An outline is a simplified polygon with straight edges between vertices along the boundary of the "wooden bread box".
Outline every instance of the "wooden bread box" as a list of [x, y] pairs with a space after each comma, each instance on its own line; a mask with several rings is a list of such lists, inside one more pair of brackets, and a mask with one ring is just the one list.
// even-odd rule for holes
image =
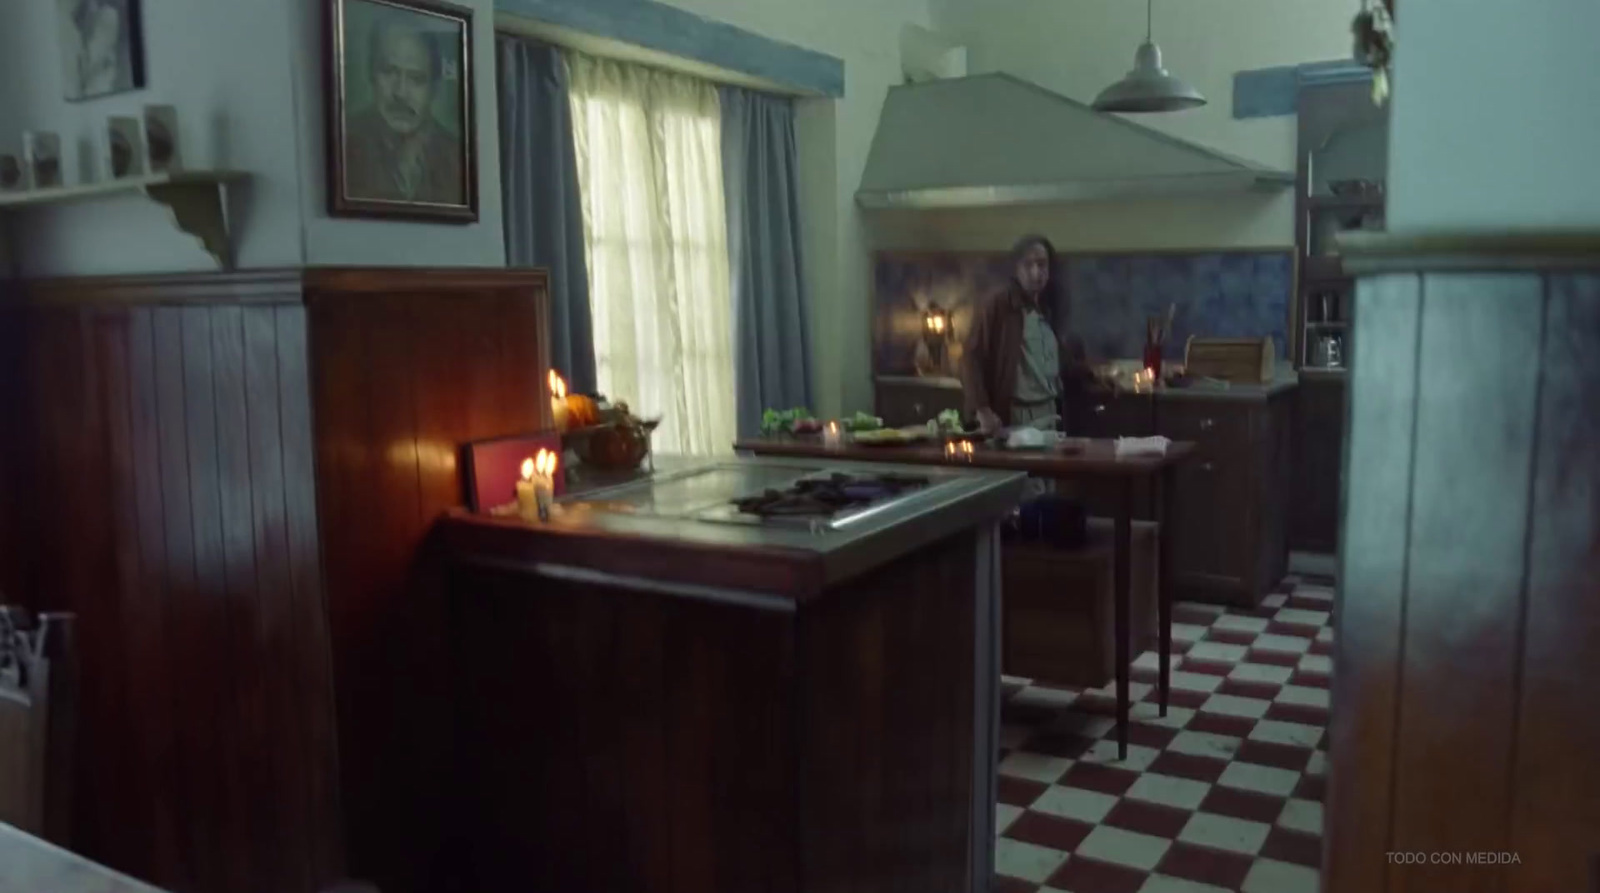
[[1203, 338], [1191, 335], [1186, 343], [1184, 367], [1187, 374], [1193, 377], [1217, 379], [1237, 383], [1262, 384], [1274, 380], [1276, 350], [1274, 341], [1270, 336], [1259, 338]]
[[[1003, 547], [1002, 672], [1007, 675], [1066, 687], [1097, 688], [1113, 680], [1115, 671], [1114, 604], [1114, 523], [1105, 517], [1088, 520], [1088, 541], [1083, 548], [1068, 550], [1041, 544], [1008, 542]], [[1135, 520], [1131, 537], [1131, 658], [1155, 644], [1157, 632], [1157, 559], [1159, 524]]]

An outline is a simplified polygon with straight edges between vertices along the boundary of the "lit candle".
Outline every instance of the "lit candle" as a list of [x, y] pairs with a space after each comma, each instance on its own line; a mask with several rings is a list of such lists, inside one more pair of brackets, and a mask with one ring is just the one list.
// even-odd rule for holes
[[559, 458], [557, 452], [541, 449], [535, 461], [535, 474], [532, 480], [538, 517], [542, 521], [548, 521], [551, 503], [553, 502], [554, 476], [558, 468]]
[[556, 429], [563, 432], [568, 430], [569, 420], [569, 412], [567, 402], [567, 386], [563, 379], [553, 368], [548, 374], [548, 381], [551, 398], [552, 411]]
[[516, 483], [516, 500], [519, 514], [526, 520], [531, 520], [537, 516], [538, 512], [537, 497], [534, 479], [536, 468], [536, 461], [531, 457], [524, 460], [521, 466], [521, 478]]
[[841, 446], [842, 440], [842, 436], [840, 427], [838, 421], [831, 421], [827, 423], [824, 432], [824, 444], [825, 448], [837, 448]]

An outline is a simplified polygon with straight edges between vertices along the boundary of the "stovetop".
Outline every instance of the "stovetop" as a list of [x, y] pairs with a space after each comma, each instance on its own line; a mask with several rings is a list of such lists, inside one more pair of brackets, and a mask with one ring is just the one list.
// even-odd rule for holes
[[894, 474], [853, 474], [834, 472], [803, 477], [786, 489], [767, 489], [762, 494], [733, 499], [732, 504], [742, 513], [763, 518], [801, 517], [828, 519], [846, 510], [866, 507], [927, 486], [930, 479], [925, 476]]
[[755, 463], [721, 463], [689, 471], [573, 495], [559, 502], [576, 509], [736, 525], [790, 527], [818, 532], [841, 529], [935, 491], [955, 479], [946, 474], [899, 473], [856, 468], [840, 471], [773, 462]]

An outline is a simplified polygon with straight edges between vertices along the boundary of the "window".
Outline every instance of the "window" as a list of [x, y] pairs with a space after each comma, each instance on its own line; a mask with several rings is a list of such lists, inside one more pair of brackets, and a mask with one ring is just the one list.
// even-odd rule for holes
[[567, 58], [592, 310], [598, 386], [610, 399], [627, 401], [638, 416], [663, 418], [654, 445], [663, 453], [707, 455], [729, 451], [736, 434], [731, 296], [721, 157], [721, 114], [715, 86], [687, 76], [570, 53]]

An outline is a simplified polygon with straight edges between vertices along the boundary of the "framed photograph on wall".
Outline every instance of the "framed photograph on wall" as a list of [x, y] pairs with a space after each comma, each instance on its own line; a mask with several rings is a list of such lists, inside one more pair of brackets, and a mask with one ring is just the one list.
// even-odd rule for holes
[[56, 0], [65, 99], [78, 101], [141, 89], [145, 87], [145, 65], [140, 0]]
[[478, 189], [474, 108], [472, 10], [433, 0], [329, 0], [328, 194], [330, 215], [467, 223], [478, 220]]

